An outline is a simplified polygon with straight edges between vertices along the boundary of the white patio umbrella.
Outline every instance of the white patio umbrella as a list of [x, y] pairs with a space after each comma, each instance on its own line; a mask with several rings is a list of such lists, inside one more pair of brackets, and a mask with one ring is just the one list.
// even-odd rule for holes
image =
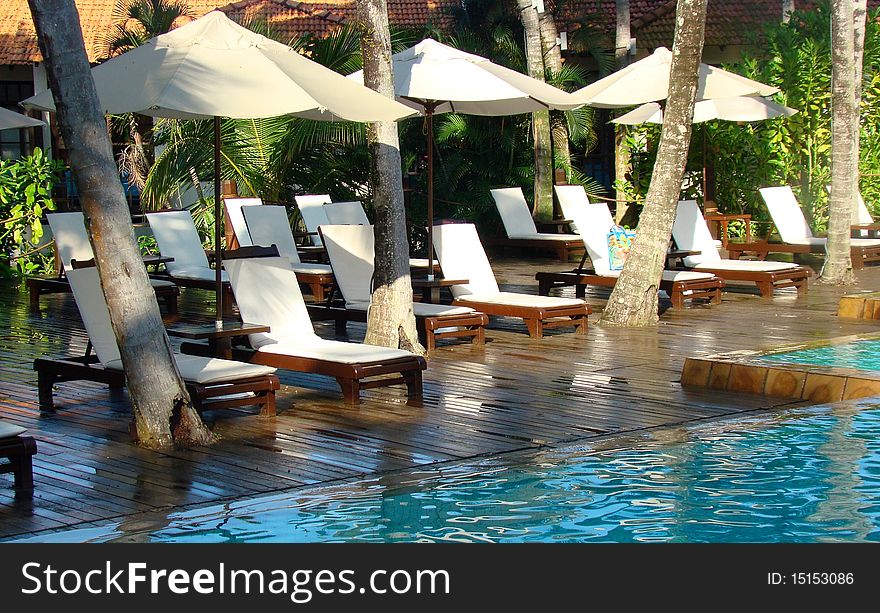
[[14, 129], [21, 128], [36, 127], [45, 125], [43, 121], [31, 118], [22, 114], [0, 107], [0, 130]]
[[[137, 113], [157, 117], [214, 121], [215, 173], [215, 244], [219, 252], [221, 242], [220, 215], [220, 118], [265, 118], [290, 114], [316, 120], [395, 121], [413, 114], [412, 110], [306, 58], [287, 46], [250, 31], [234, 22], [221, 12], [214, 11], [91, 69], [101, 106], [105, 114]], [[43, 110], [55, 110], [50, 91], [28, 98], [22, 105]], [[222, 322], [222, 285], [219, 261], [216, 276], [217, 321]]]
[[[433, 114], [447, 112], [487, 116], [500, 116], [546, 110], [572, 110], [584, 104], [565, 91], [516, 71], [499, 65], [483, 57], [467, 53], [428, 38], [414, 46], [391, 56], [396, 100], [426, 115], [428, 166], [428, 259], [433, 259]], [[358, 71], [348, 77], [363, 83], [363, 71]]]
[[[672, 54], [666, 47], [659, 47], [651, 55], [585, 87], [571, 94], [586, 105], [601, 108], [619, 108], [664, 100], [668, 93]], [[697, 100], [759, 95], [766, 96], [776, 93], [778, 89], [724, 70], [700, 63]]]
[[[739, 97], [701, 100], [695, 103], [692, 123], [700, 123], [712, 120], [721, 120], [741, 122], [759, 121], [779, 117], [787, 117], [797, 114], [797, 110], [777, 103], [769, 99], [756, 96], [743, 96]], [[663, 110], [660, 104], [652, 102], [641, 105], [632, 111], [612, 120], [614, 124], [637, 125], [646, 123], [663, 124]]]

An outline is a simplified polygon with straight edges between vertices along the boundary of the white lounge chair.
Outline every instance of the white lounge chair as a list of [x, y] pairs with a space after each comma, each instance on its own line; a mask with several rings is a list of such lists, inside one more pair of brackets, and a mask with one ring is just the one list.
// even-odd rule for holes
[[579, 216], [584, 207], [589, 205], [590, 201], [583, 186], [579, 185], [554, 185], [553, 188], [556, 195], [564, 218], [570, 222], [569, 225], [572, 230], [579, 233], [575, 219], [575, 217]]
[[360, 389], [406, 384], [410, 401], [420, 402], [422, 395], [422, 371], [427, 367], [424, 358], [403, 350], [323, 339], [315, 333], [294, 272], [290, 268], [289, 259], [280, 257], [226, 259], [224, 264], [229, 274], [242, 318], [246, 321], [270, 326], [272, 332], [248, 335], [253, 351], [234, 350], [233, 355], [252, 363], [264, 364], [284, 369], [330, 376], [337, 380], [347, 403], [356, 404], [360, 401]]
[[[357, 314], [357, 319], [365, 321], [371, 304], [374, 267], [374, 234], [372, 225], [321, 225], [319, 230], [334, 272], [338, 287], [345, 302], [345, 309]], [[485, 342], [484, 328], [489, 323], [486, 315], [466, 306], [453, 306], [413, 302], [413, 308], [422, 342], [428, 351], [435, 349], [437, 339], [459, 337], [471, 338], [477, 343]]]
[[[325, 203], [323, 207], [329, 223], [323, 225], [362, 225], [369, 226], [370, 222], [360, 201], [351, 201], [349, 202], [339, 202]], [[427, 258], [410, 258], [409, 263], [411, 268], [416, 269], [428, 269], [428, 262]]]
[[263, 203], [261, 198], [251, 198], [236, 197], [232, 198], [224, 198], [223, 202], [227, 216], [233, 229], [238, 246], [241, 247], [253, 246], [254, 244], [248, 230], [243, 213], [243, 207], [261, 206]]
[[[576, 295], [582, 296], [589, 285], [613, 287], [616, 283], [621, 271], [612, 269], [608, 248], [608, 234], [615, 223], [607, 206], [603, 203], [591, 203], [575, 214], [573, 220], [580, 230], [580, 236], [592, 263], [593, 271], [588, 273], [581, 267], [573, 271], [559, 272], [540, 272], [535, 275], [539, 283], [539, 293], [546, 296], [552, 288], [575, 285]], [[723, 280], [714, 274], [698, 272], [663, 270], [659, 288], [668, 294], [674, 308], [683, 308], [685, 299], [708, 299], [713, 303], [719, 303]]]
[[[743, 252], [755, 252], [761, 260], [770, 252], [797, 253], [825, 253], [827, 238], [814, 236], [792, 191], [789, 186], [779, 186], [758, 189], [766, 205], [781, 239], [782, 243], [771, 243], [767, 241], [759, 241], [751, 243], [729, 243], [727, 248], [732, 259], [738, 259]], [[880, 261], [880, 239], [851, 238], [851, 255], [854, 268], [862, 268], [865, 263]]]
[[[64, 275], [74, 268], [74, 261], [81, 264], [90, 262], [94, 260], [94, 254], [85, 225], [84, 215], [80, 212], [67, 212], [63, 213], [47, 213], [47, 219], [55, 241], [55, 250]], [[173, 314], [177, 313], [179, 289], [172, 281], [151, 278], [150, 282], [158, 299], [164, 302], [169, 313]]]
[[[41, 410], [54, 411], [53, 386], [60, 381], [85, 380], [107, 383], [111, 388], [124, 386], [125, 380], [121, 357], [111, 325], [109, 313], [96, 267], [68, 271], [68, 277], [83, 323], [96, 356], [91, 356], [87, 349], [86, 356], [57, 359], [40, 357], [33, 363], [38, 375], [39, 402]], [[221, 359], [175, 354], [175, 361], [196, 408], [200, 410], [256, 405], [261, 406], [261, 415], [275, 415], [275, 392], [279, 387], [279, 380], [274, 374], [276, 368]]]
[[263, 246], [275, 245], [280, 256], [287, 258], [301, 283], [308, 285], [315, 301], [319, 303], [324, 301], [334, 282], [333, 270], [329, 264], [301, 262], [291, 229], [285, 207], [273, 205], [262, 206], [246, 206], [241, 209], [247, 226], [247, 230], [253, 244]]
[[327, 202], [322, 205], [329, 224], [325, 225], [371, 225], [361, 202], [357, 201], [349, 201], [347, 202]]
[[302, 219], [307, 231], [310, 235], [312, 245], [318, 247], [323, 246], [318, 231], [319, 225], [329, 225], [330, 223], [322, 204], [333, 202], [328, 194], [322, 195], [299, 195], [294, 197]]
[[580, 252], [584, 249], [578, 235], [570, 234], [539, 233], [536, 227], [521, 188], [512, 188], [492, 189], [490, 192], [503, 223], [508, 239], [497, 239], [486, 242], [494, 245], [533, 248], [553, 251], [560, 260], [567, 261], [571, 252]]
[[722, 259], [718, 252], [705, 220], [695, 200], [687, 200], [678, 202], [672, 233], [676, 245], [681, 249], [689, 251], [700, 251], [699, 255], [688, 256], [684, 258], [684, 265], [699, 272], [711, 273], [727, 281], [741, 281], [754, 282], [763, 297], [770, 297], [776, 288], [795, 287], [799, 292], [806, 291], [807, 280], [811, 273], [809, 269], [795, 264], [776, 262]]
[[544, 329], [565, 326], [574, 326], [578, 334], [585, 334], [591, 309], [583, 300], [533, 295], [500, 291], [499, 287], [473, 224], [455, 224], [434, 225], [434, 235], [436, 252], [445, 275], [449, 278], [468, 279], [468, 284], [454, 285], [449, 287], [455, 299], [453, 304], [470, 307], [490, 315], [523, 318], [531, 337], [542, 338]]
[[[858, 204], [857, 205], [857, 216], [855, 222], [852, 226], [853, 236], [863, 238], [876, 238], [878, 230], [880, 232], [880, 226], [876, 223], [866, 205], [860, 191], [857, 195]], [[830, 195], [831, 190], [831, 186], [826, 184], [826, 189]]]

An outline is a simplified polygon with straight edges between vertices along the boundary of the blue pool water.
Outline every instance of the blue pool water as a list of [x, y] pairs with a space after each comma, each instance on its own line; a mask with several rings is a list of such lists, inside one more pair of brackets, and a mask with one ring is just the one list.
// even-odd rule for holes
[[787, 352], [760, 355], [760, 361], [774, 363], [816, 365], [865, 370], [880, 371], [880, 340], [859, 340], [850, 343], [824, 346]]
[[85, 530], [66, 531], [53, 540], [200, 542], [347, 541], [373, 542], [448, 541], [481, 542], [777, 542], [880, 541], [880, 404], [874, 399], [855, 406], [817, 407], [752, 418], [656, 432], [648, 437], [604, 441], [594, 448], [584, 446], [515, 456], [515, 462], [487, 461], [443, 468], [441, 473], [414, 473], [307, 491], [296, 491]]

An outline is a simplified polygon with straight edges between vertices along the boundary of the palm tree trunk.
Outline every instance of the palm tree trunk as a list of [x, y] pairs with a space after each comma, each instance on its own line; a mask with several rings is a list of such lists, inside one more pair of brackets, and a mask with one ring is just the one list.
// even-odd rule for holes
[[[536, 218], [548, 219], [552, 218], [553, 212], [552, 186], [553, 178], [552, 142], [549, 111], [532, 112], [532, 125], [534, 156], [534, 209], [533, 213]], [[543, 58], [541, 36], [537, 11], [529, 0], [516, 0], [525, 34], [525, 49], [529, 75], [543, 81], [545, 68]]]
[[782, 0], [782, 23], [788, 23], [790, 19], [790, 14], [796, 9], [795, 4], [795, 0]]
[[45, 59], [49, 82], [55, 98], [59, 126], [68, 151], [106, 300], [125, 371], [133, 409], [134, 431], [140, 444], [153, 448], [166, 448], [175, 444], [208, 444], [214, 439], [194, 409], [175, 365], [158, 306], [136, 244], [128, 210], [87, 59], [78, 14], [73, 0], [29, 0], [42, 54]]
[[[370, 166], [375, 218], [375, 256], [374, 289], [368, 315], [366, 343], [425, 353], [419, 342], [412, 304], [413, 299], [409, 268], [409, 256], [402, 179], [402, 168], [397, 127], [393, 121], [368, 124], [367, 139], [370, 155]], [[394, 98], [391, 47], [386, 0], [358, 0], [357, 8], [362, 34], [361, 44], [363, 59], [364, 85], [390, 98]]]
[[[854, 0], [854, 61], [855, 65], [854, 82], [854, 100], [856, 117], [853, 126], [853, 134], [856, 163], [856, 194], [860, 188], [858, 180], [860, 152], [860, 125], [861, 103], [863, 84], [863, 64], [866, 27], [867, 0]], [[851, 214], [851, 222], [854, 226], [859, 223], [859, 216], [858, 197], [853, 199]]]
[[[554, 75], [561, 73], [563, 64], [560, 45], [558, 41], [558, 32], [552, 12], [547, 9], [538, 15], [544, 66]], [[550, 111], [549, 115], [553, 154], [554, 168], [563, 169], [567, 181], [571, 178], [571, 158], [568, 129], [564, 113], [560, 111]]]
[[664, 265], [689, 148], [694, 105], [698, 82], [698, 72], [703, 46], [707, 0], [678, 0], [670, 82], [659, 148], [644, 209], [641, 215], [637, 236], [600, 321], [607, 324], [623, 326], [641, 326], [657, 324], [658, 319], [657, 294]]
[[822, 283], [849, 284], [854, 282], [850, 249], [850, 228], [852, 211], [856, 197], [858, 161], [854, 125], [858, 120], [855, 91], [856, 87], [854, 9], [853, 0], [833, 0], [831, 18], [832, 88], [832, 142], [831, 165], [831, 192], [829, 202], [829, 217], [827, 237], [826, 256], [820, 278]]
[[[629, 64], [629, 50], [631, 35], [630, 5], [629, 0], [616, 0], [616, 31], [615, 54], [617, 70], [620, 70]], [[615, 185], [622, 186], [628, 181], [627, 177], [631, 170], [631, 153], [626, 141], [626, 127], [618, 124], [615, 128]], [[629, 204], [626, 200], [626, 191], [622, 189], [616, 189], [616, 201], [615, 219], [619, 224], [629, 210]]]

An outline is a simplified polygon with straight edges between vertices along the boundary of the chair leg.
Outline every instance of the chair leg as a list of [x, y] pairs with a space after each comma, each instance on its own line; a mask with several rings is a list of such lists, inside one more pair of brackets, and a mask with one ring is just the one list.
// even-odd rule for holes
[[175, 294], [170, 294], [165, 297], [165, 303], [168, 314], [173, 315], [178, 314], [178, 296]]
[[319, 283], [310, 283], [309, 288], [314, 300], [317, 303], [323, 303], [325, 299], [324, 290], [323, 284]]
[[360, 404], [360, 383], [357, 379], [341, 378], [336, 378], [339, 384], [346, 404], [355, 405]]
[[413, 403], [421, 404], [423, 397], [423, 390], [422, 371], [417, 369], [401, 373], [405, 380], [407, 386], [408, 402]]
[[671, 303], [674, 309], [680, 309], [684, 308], [684, 297], [680, 290], [674, 288], [670, 294]]
[[864, 255], [862, 251], [858, 248], [851, 248], [851, 255], [852, 265], [854, 270], [861, 270], [864, 266]]
[[543, 338], [543, 324], [540, 319], [532, 318], [524, 318], [524, 322], [528, 330], [529, 335], [534, 338], [540, 339]]
[[552, 286], [551, 282], [543, 279], [539, 281], [539, 286], [538, 291], [539, 295], [545, 296], [549, 295], [549, 292]]
[[40, 290], [38, 286], [34, 283], [28, 282], [29, 306], [32, 311], [39, 311]]
[[576, 318], [577, 327], [576, 328], [576, 334], [586, 335], [588, 331], [588, 315], [584, 315]]
[[485, 327], [481, 325], [475, 328], [476, 333], [473, 338], [473, 344], [485, 344], [486, 340], [485, 331]]
[[576, 284], [575, 287], [575, 293], [576, 297], [580, 299], [585, 299], [587, 286], [583, 284]]
[[773, 284], [769, 281], [757, 281], [756, 284], [758, 288], [762, 298], [771, 298], [773, 295]]
[[53, 395], [53, 389], [55, 381], [55, 376], [40, 369], [38, 372], [38, 398], [39, 408], [41, 412], [51, 413], [55, 413]]
[[338, 335], [347, 335], [347, 320], [339, 318], [335, 320], [335, 333]]
[[[721, 304], [722, 298], [722, 290], [720, 287], [716, 287], [712, 294], [711, 303], [716, 305]], [[772, 287], [771, 289], [771, 296], [772, 294]]]
[[803, 295], [807, 292], [808, 286], [807, 279], [802, 279], [794, 283], [799, 296]]
[[34, 489], [32, 462], [32, 454], [25, 454], [11, 459], [14, 473], [14, 487], [16, 490], [31, 491]]
[[261, 408], [259, 415], [261, 417], [275, 417], [277, 413], [276, 414], [275, 392], [271, 390], [263, 392]]

